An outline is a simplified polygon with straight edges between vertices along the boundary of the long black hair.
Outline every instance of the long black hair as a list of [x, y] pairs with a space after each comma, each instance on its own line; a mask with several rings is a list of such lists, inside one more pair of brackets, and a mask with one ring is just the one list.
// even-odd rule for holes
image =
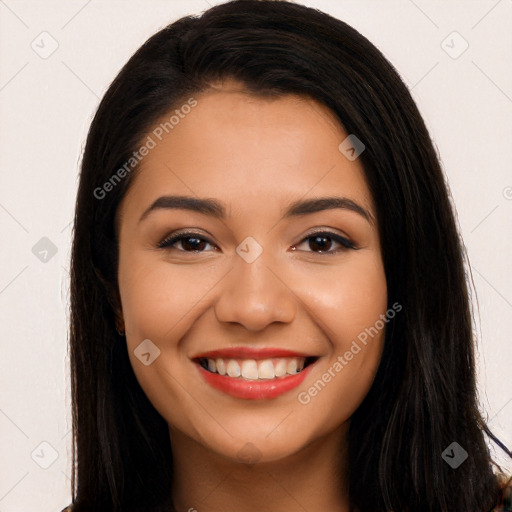
[[[396, 71], [377, 48], [351, 26], [320, 11], [286, 1], [260, 0], [235, 0], [210, 8], [200, 16], [183, 17], [150, 37], [121, 70], [102, 99], [91, 125], [83, 156], [76, 207], [72, 253], [70, 347], [74, 445], [72, 485], [74, 512], [172, 511], [170, 485], [173, 475], [173, 461], [167, 424], [142, 391], [130, 364], [125, 339], [117, 333], [114, 313], [119, 304], [117, 280], [118, 245], [115, 221], [117, 208], [138, 169], [128, 166], [154, 122], [222, 78], [233, 78], [243, 83], [249, 92], [259, 96], [304, 95], [322, 102], [335, 113], [346, 132], [357, 136], [366, 146], [360, 158], [376, 208], [388, 294], [388, 304], [400, 303], [404, 309], [387, 327], [381, 362], [369, 393], [351, 418], [349, 434], [350, 501], [362, 511], [455, 511], [488, 512], [498, 495], [499, 483], [485, 435], [506, 449], [487, 427], [478, 408], [475, 378], [474, 335], [465, 266], [465, 250], [458, 231], [448, 188], [426, 126], [409, 92]], [[442, 454], [455, 442], [469, 454], [466, 460], [454, 470]]]

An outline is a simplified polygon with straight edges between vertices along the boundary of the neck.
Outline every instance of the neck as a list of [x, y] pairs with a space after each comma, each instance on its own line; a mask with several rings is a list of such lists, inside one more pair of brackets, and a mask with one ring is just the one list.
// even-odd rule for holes
[[345, 439], [348, 423], [326, 437], [315, 440], [298, 452], [276, 461], [247, 464], [229, 459], [210, 450], [179, 431], [172, 429], [171, 442], [173, 454], [174, 476], [172, 487], [173, 499], [176, 512], [222, 512], [235, 509], [239, 512], [250, 512], [257, 510], [276, 512], [288, 509], [312, 512], [350, 512], [346, 481], [346, 446]]

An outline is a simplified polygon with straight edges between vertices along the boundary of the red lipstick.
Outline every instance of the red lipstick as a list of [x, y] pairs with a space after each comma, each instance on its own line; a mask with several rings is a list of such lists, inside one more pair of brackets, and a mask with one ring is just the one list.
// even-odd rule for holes
[[199, 365], [197, 365], [198, 370], [207, 383], [219, 390], [238, 398], [255, 400], [258, 399], [267, 399], [274, 398], [300, 385], [308, 374], [312, 366], [311, 364], [295, 375], [277, 378], [266, 381], [245, 380], [240, 378], [234, 378], [210, 372]]
[[[307, 354], [283, 349], [271, 348], [231, 347], [202, 353], [192, 357], [202, 378], [212, 387], [237, 398], [252, 400], [270, 399], [281, 395], [300, 385], [309, 373], [317, 357]], [[298, 373], [270, 379], [247, 379], [240, 377], [231, 377], [227, 375], [221, 375], [208, 370], [201, 365], [201, 361], [207, 359], [216, 359], [221, 358], [225, 360], [230, 359], [245, 360], [250, 359], [257, 360], [279, 358], [305, 358], [307, 362], [306, 366]]]
[[263, 359], [281, 357], [314, 357], [313, 355], [284, 349], [274, 348], [231, 347], [223, 349], [206, 352], [193, 356], [193, 359], [206, 358], [216, 359], [217, 358], [248, 359]]

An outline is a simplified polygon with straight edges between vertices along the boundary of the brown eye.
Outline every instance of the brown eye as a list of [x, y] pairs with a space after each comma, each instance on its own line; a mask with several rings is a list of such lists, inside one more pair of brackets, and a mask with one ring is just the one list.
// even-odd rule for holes
[[182, 249], [176, 249], [185, 252], [205, 252], [204, 249], [206, 245], [211, 244], [211, 242], [200, 235], [196, 233], [179, 233], [165, 239], [157, 245], [160, 248], [176, 248], [177, 244], [181, 244]]
[[[331, 254], [335, 254], [350, 249], [357, 249], [355, 245], [348, 239], [332, 232], [318, 232], [310, 235], [303, 240], [301, 244], [307, 241], [312, 252]], [[333, 246], [333, 244], [338, 244], [342, 246], [342, 249], [330, 250]]]

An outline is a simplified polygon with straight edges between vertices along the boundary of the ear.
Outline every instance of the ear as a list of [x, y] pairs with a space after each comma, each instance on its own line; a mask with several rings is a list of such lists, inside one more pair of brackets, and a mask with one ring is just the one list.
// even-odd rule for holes
[[120, 333], [124, 333], [125, 331], [125, 327], [124, 320], [121, 308], [120, 307], [114, 309], [115, 318], [115, 322], [116, 328]]
[[99, 280], [102, 284], [104, 289], [107, 301], [111, 308], [114, 315], [115, 328], [121, 333], [125, 333], [125, 327], [120, 295], [117, 283], [115, 280], [107, 280], [94, 264], [93, 265], [94, 272]]
[[108, 300], [112, 308], [114, 314], [115, 320], [115, 325], [118, 332], [123, 333], [125, 332], [125, 327], [124, 318], [119, 291], [118, 292], [117, 286], [114, 291], [111, 286], [109, 287]]

